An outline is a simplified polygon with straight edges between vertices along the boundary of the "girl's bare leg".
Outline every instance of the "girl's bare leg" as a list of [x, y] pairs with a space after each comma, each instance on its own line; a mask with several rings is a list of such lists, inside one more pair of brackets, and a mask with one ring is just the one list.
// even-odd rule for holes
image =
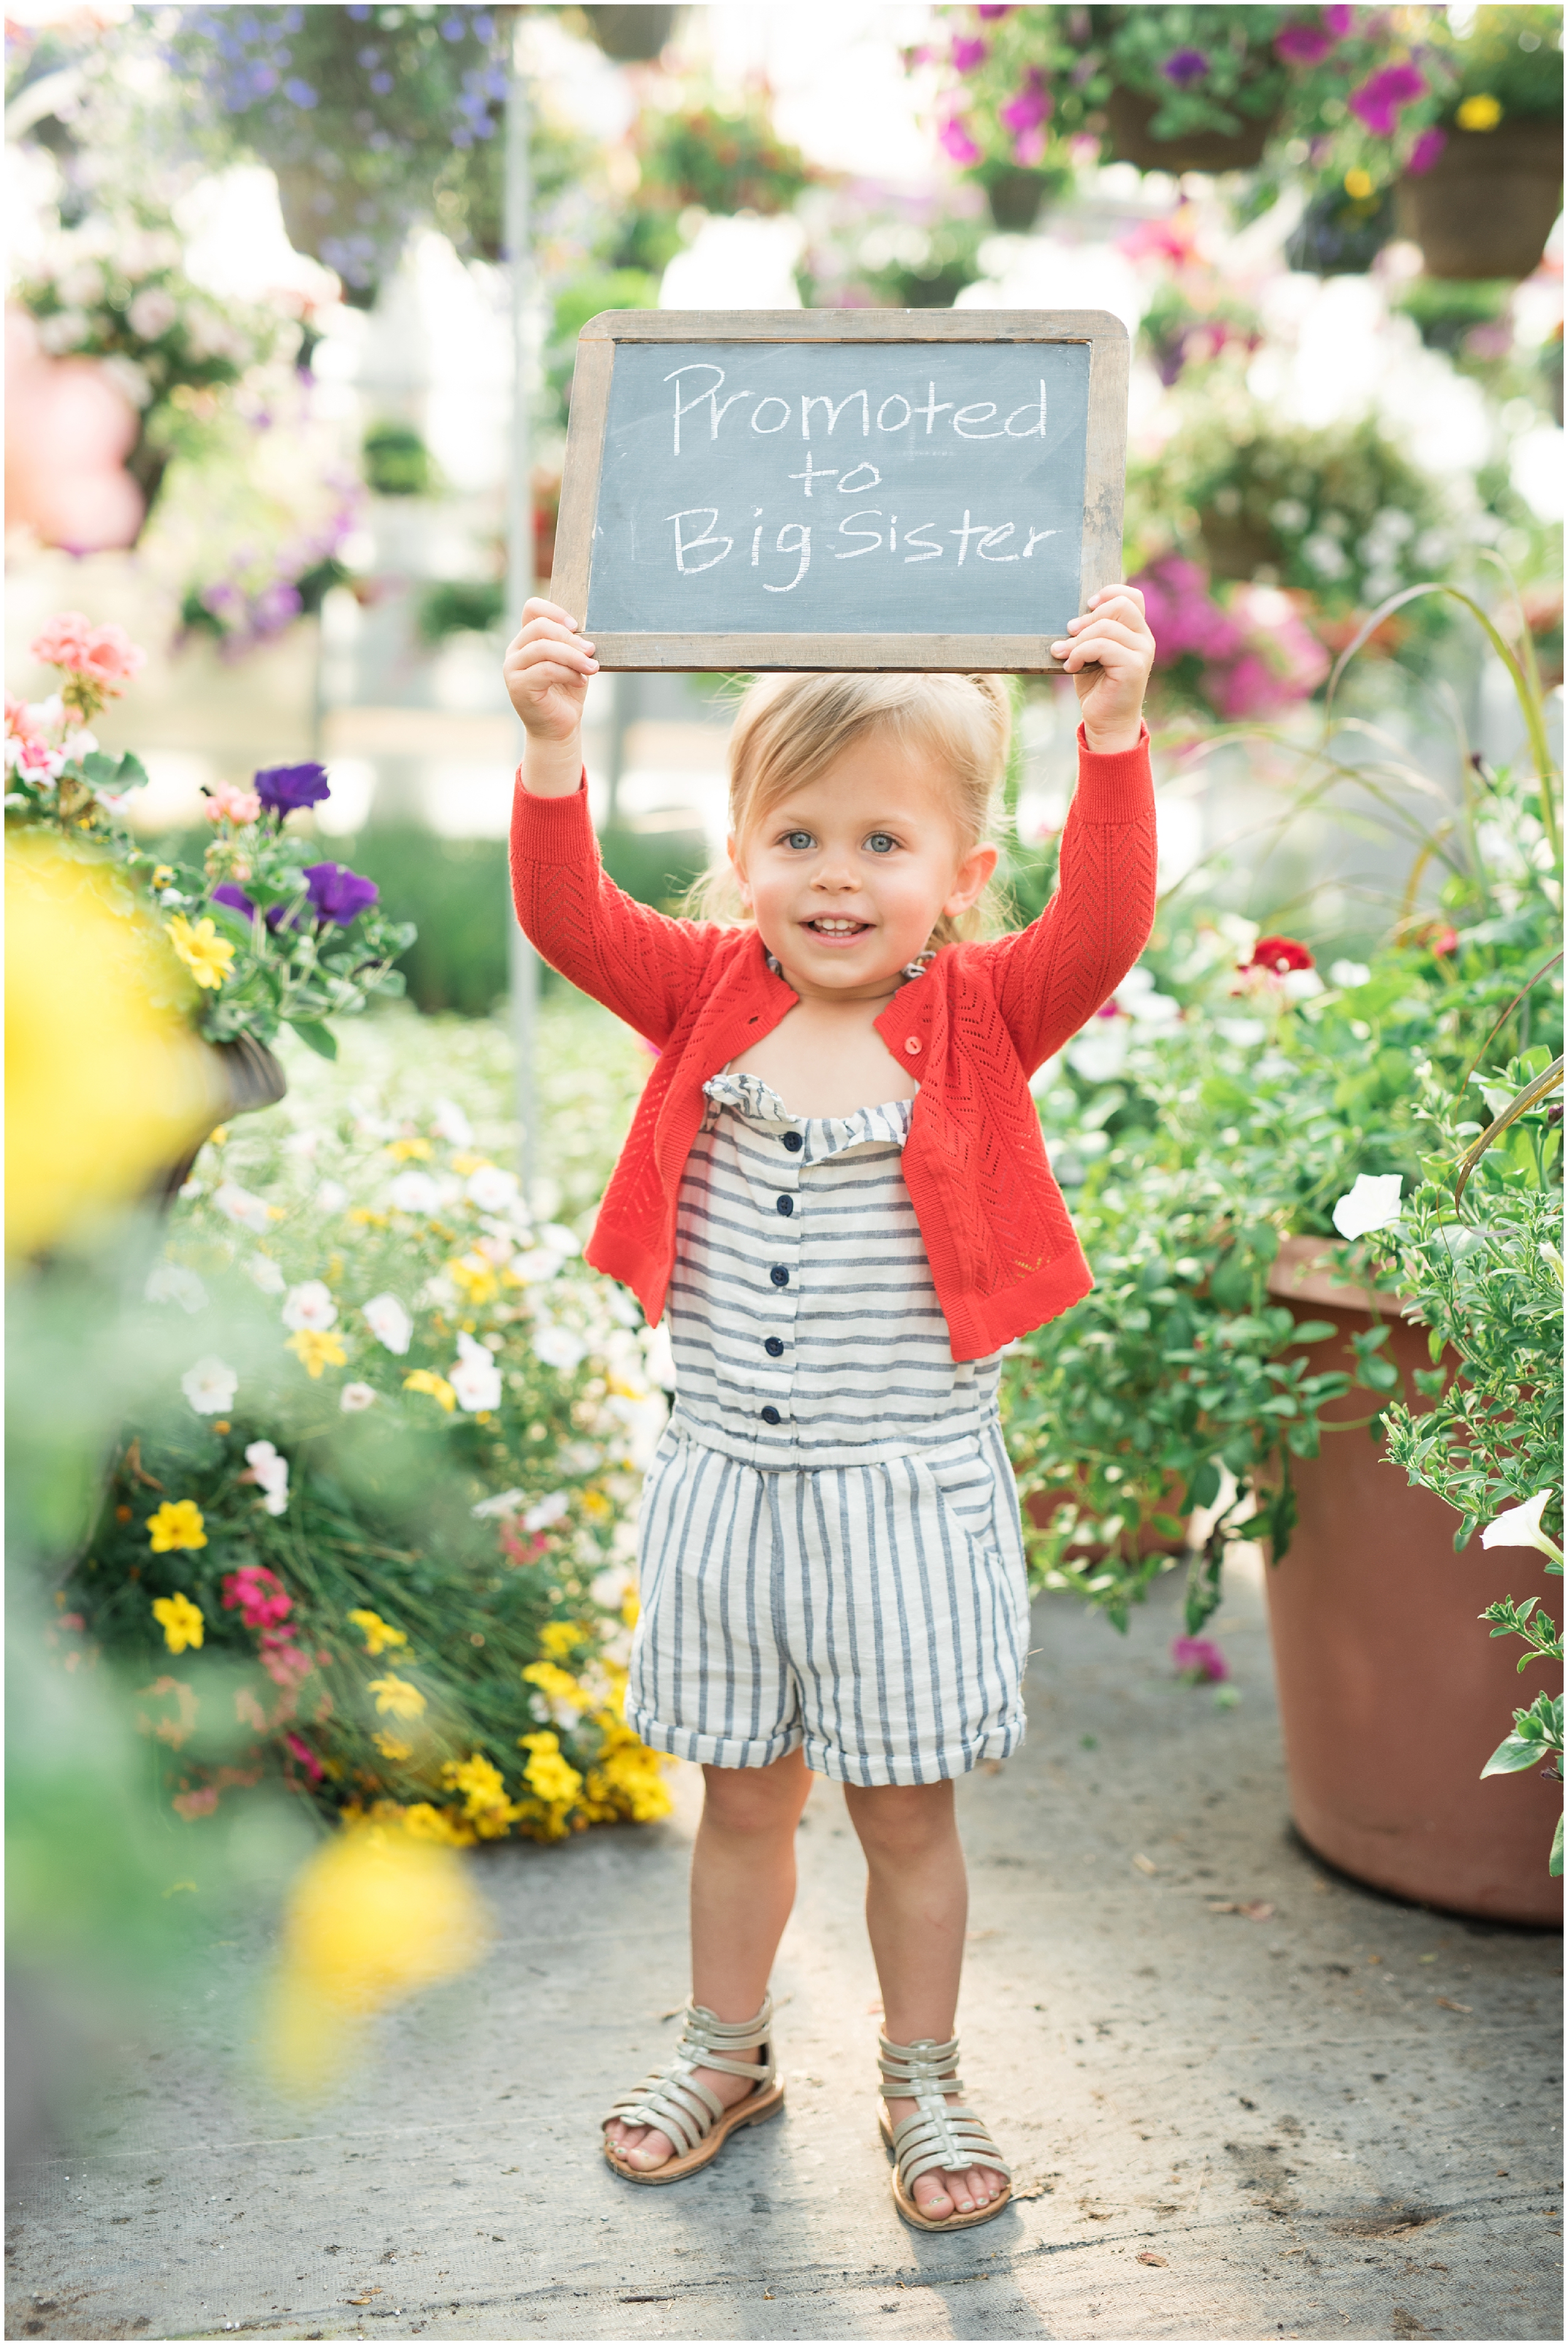
[[[693, 1851], [691, 1882], [693, 1998], [732, 2025], [751, 2019], [763, 2005], [774, 1957], [795, 1894], [795, 1832], [812, 1782], [799, 1750], [764, 1768], [704, 1768], [705, 1802]], [[673, 2146], [662, 2132], [616, 2121], [606, 2131], [628, 2162], [650, 2170], [673, 2155]], [[728, 2107], [752, 2089], [743, 2078], [701, 2067], [694, 2074]]]
[[[885, 2034], [895, 2044], [949, 2040], [954, 2034], [967, 1912], [966, 1874], [955, 1817], [953, 1783], [946, 1780], [924, 1786], [845, 1787], [846, 1808], [867, 1860], [866, 1922], [883, 1994]], [[1005, 2178], [978, 2167], [951, 2178], [936, 2171], [917, 2178], [912, 2192], [917, 2205], [935, 2220], [985, 2206], [1000, 2194]], [[912, 2098], [888, 2098], [888, 2107], [895, 2127], [916, 2109]]]

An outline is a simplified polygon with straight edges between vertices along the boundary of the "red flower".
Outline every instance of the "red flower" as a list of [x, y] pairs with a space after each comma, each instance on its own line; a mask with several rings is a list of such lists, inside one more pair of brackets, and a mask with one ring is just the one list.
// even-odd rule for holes
[[1311, 969], [1314, 966], [1313, 957], [1308, 948], [1298, 940], [1278, 936], [1260, 939], [1256, 945], [1250, 961], [1240, 966], [1265, 969], [1276, 975], [1282, 976], [1292, 970]]

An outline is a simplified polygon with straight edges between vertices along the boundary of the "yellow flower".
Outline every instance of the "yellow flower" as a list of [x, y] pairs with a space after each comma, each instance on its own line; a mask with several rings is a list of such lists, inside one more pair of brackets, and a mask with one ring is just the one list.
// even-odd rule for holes
[[282, 1960], [265, 2041], [280, 2080], [300, 2091], [319, 2090], [352, 2054], [355, 2039], [352, 2021], [469, 1969], [482, 1953], [488, 1932], [481, 1899], [449, 1848], [429, 1845], [431, 1835], [393, 1809], [390, 1814], [335, 1838], [309, 1861], [293, 1886], [284, 1924]]
[[474, 1845], [476, 1834], [455, 1810], [441, 1810], [428, 1802], [412, 1803], [403, 1813], [402, 1822], [407, 1833], [413, 1839], [451, 1848], [465, 1848]]
[[420, 1718], [426, 1707], [426, 1698], [419, 1689], [408, 1681], [389, 1674], [369, 1683], [369, 1690], [375, 1695], [378, 1714], [390, 1714], [400, 1719]]
[[385, 1731], [377, 1731], [372, 1738], [373, 1742], [386, 1759], [395, 1763], [408, 1761], [413, 1754], [413, 1746]]
[[426, 1138], [411, 1137], [395, 1140], [389, 1143], [389, 1152], [400, 1161], [414, 1159], [428, 1160], [431, 1152], [430, 1142]]
[[582, 1644], [590, 1641], [592, 1632], [582, 1624], [565, 1621], [551, 1621], [544, 1625], [540, 1633], [540, 1643], [546, 1659], [552, 1662], [562, 1662], [572, 1650]]
[[477, 1308], [494, 1299], [500, 1291], [500, 1283], [493, 1266], [481, 1255], [470, 1254], [460, 1260], [448, 1261], [444, 1268], [462, 1293], [469, 1306]]
[[445, 1411], [451, 1413], [456, 1406], [456, 1394], [451, 1385], [443, 1377], [429, 1370], [418, 1369], [410, 1373], [404, 1379], [403, 1389], [429, 1394], [437, 1399]]
[[190, 970], [198, 987], [217, 990], [231, 972], [235, 948], [228, 940], [218, 938], [212, 919], [205, 918], [194, 926], [181, 915], [177, 915], [167, 923], [167, 931], [177, 954]]
[[154, 1617], [163, 1629], [167, 1646], [171, 1652], [177, 1654], [188, 1648], [200, 1649], [204, 1639], [204, 1617], [199, 1609], [181, 1592], [172, 1597], [156, 1599], [152, 1607]]
[[328, 1330], [302, 1328], [294, 1332], [287, 1340], [286, 1347], [294, 1352], [312, 1380], [319, 1380], [326, 1365], [339, 1366], [346, 1365], [346, 1353], [338, 1334]]
[[525, 1769], [526, 1782], [538, 1797], [552, 1805], [568, 1803], [575, 1799], [582, 1785], [582, 1777], [561, 1754], [557, 1734], [545, 1731], [519, 1738], [519, 1745], [531, 1754]]
[[158, 1553], [203, 1548], [207, 1544], [202, 1512], [193, 1500], [183, 1499], [176, 1501], [165, 1501], [147, 1521], [152, 1552]]
[[208, 1145], [221, 1146], [227, 1143], [229, 1137], [229, 1132], [227, 1124], [218, 1124], [208, 1136]]
[[385, 1650], [406, 1645], [408, 1641], [406, 1633], [386, 1623], [372, 1609], [354, 1609], [346, 1615], [349, 1622], [362, 1629], [366, 1639], [366, 1651], [371, 1657], [377, 1657]]
[[451, 1162], [452, 1170], [458, 1174], [465, 1178], [490, 1162], [481, 1155], [471, 1151], [452, 1155]]
[[172, 884], [175, 876], [173, 868], [163, 862], [155, 867], [151, 878], [151, 884], [155, 889], [160, 890], [168, 887]]
[[1485, 132], [1493, 129], [1502, 117], [1503, 107], [1496, 97], [1489, 94], [1478, 94], [1464, 100], [1458, 108], [1455, 118], [1460, 128], [1473, 132]]
[[612, 1504], [603, 1492], [594, 1488], [586, 1488], [581, 1495], [580, 1503], [583, 1511], [592, 1519], [605, 1519], [613, 1513]]
[[502, 1837], [521, 1812], [508, 1800], [502, 1776], [492, 1763], [477, 1751], [465, 1762], [447, 1761], [442, 1768], [442, 1780], [448, 1788], [464, 1792], [464, 1816], [481, 1838]]
[[1361, 201], [1371, 198], [1374, 191], [1374, 183], [1371, 177], [1363, 168], [1356, 167], [1348, 170], [1344, 176], [1343, 184], [1346, 193], [1355, 201]]
[[389, 1225], [390, 1216], [364, 1206], [357, 1206], [350, 1209], [347, 1217], [350, 1223], [365, 1226], [385, 1227]]

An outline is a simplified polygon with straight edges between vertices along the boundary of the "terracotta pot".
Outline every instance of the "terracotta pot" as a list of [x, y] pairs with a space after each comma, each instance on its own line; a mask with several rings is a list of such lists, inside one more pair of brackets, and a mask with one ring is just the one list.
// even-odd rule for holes
[[[1519, 1641], [1492, 1638], [1477, 1615], [1497, 1598], [1537, 1592], [1543, 1566], [1533, 1551], [1452, 1548], [1456, 1517], [1430, 1492], [1411, 1486], [1361, 1430], [1325, 1433], [1318, 1458], [1291, 1461], [1300, 1515], [1288, 1554], [1266, 1577], [1293, 1822], [1308, 1843], [1332, 1864], [1375, 1887], [1445, 1910], [1543, 1926], [1562, 1921], [1563, 1883], [1545, 1870], [1562, 1789], [1533, 1773], [1481, 1780], [1481, 1769], [1509, 1731], [1512, 1711], [1562, 1680], [1543, 1663], [1518, 1675]], [[1330, 1283], [1324, 1240], [1286, 1240], [1269, 1284], [1303, 1319], [1331, 1320], [1337, 1334], [1307, 1350], [1312, 1372], [1354, 1367], [1348, 1338], [1383, 1316], [1391, 1329], [1383, 1355], [1400, 1367], [1407, 1402], [1422, 1409], [1411, 1371], [1431, 1366], [1425, 1330], [1391, 1315], [1390, 1300]], [[1329, 1406], [1327, 1422], [1366, 1417], [1369, 1399], [1360, 1392]]]
[[1524, 279], [1535, 270], [1560, 208], [1563, 166], [1562, 125], [1543, 118], [1503, 122], [1492, 132], [1449, 131], [1445, 147], [1427, 173], [1402, 178], [1397, 189], [1401, 231], [1421, 245], [1428, 276], [1449, 279]]
[[1161, 102], [1117, 86], [1106, 104], [1115, 159], [1130, 161], [1142, 169], [1158, 169], [1173, 173], [1192, 170], [1213, 174], [1253, 167], [1259, 161], [1278, 116], [1247, 121], [1244, 130], [1233, 136], [1212, 130], [1189, 132], [1170, 139], [1155, 139], [1148, 129]]

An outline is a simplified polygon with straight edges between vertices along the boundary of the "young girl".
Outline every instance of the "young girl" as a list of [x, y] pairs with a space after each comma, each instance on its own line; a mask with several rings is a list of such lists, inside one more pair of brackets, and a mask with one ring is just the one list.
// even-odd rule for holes
[[587, 809], [579, 727], [593, 651], [566, 611], [532, 600], [505, 658], [506, 683], [528, 736], [511, 838], [518, 918], [545, 959], [635, 1028], [660, 1053], [597, 1220], [587, 1259], [635, 1290], [652, 1324], [668, 1309], [678, 1378], [674, 1411], [643, 1493], [640, 1603], [626, 1715], [647, 1744], [702, 1763], [707, 1787], [690, 1882], [693, 1986], [681, 2047], [604, 2119], [605, 2156], [629, 2181], [671, 2183], [705, 2165], [733, 2131], [780, 2109], [767, 1980], [794, 1894], [794, 1836], [813, 1771], [838, 1780], [868, 1863], [867, 1924], [883, 1994], [880, 2120], [900, 2214], [925, 2230], [986, 2222], [1007, 2202], [1007, 2164], [963, 2098], [954, 2030], [967, 1904], [953, 1779], [1019, 1747], [1028, 1606], [1017, 1508], [996, 1407], [1001, 1348], [1081, 1298], [1092, 1282], [1047, 1162], [1027, 1081], [1108, 999], [1146, 943], [1154, 909], [1155, 829], [1142, 698], [1154, 648], [1136, 589], [1098, 594], [1051, 651], [1076, 677], [1082, 713], [1078, 789], [1062, 837], [1058, 892], [1033, 927], [987, 941], [967, 940], [997, 857], [986, 827], [1007, 754], [1007, 705], [994, 677], [803, 673], [761, 680], [743, 701], [732, 737], [730, 866], [743, 919], [730, 925], [670, 919], [622, 896], [602, 873]]

